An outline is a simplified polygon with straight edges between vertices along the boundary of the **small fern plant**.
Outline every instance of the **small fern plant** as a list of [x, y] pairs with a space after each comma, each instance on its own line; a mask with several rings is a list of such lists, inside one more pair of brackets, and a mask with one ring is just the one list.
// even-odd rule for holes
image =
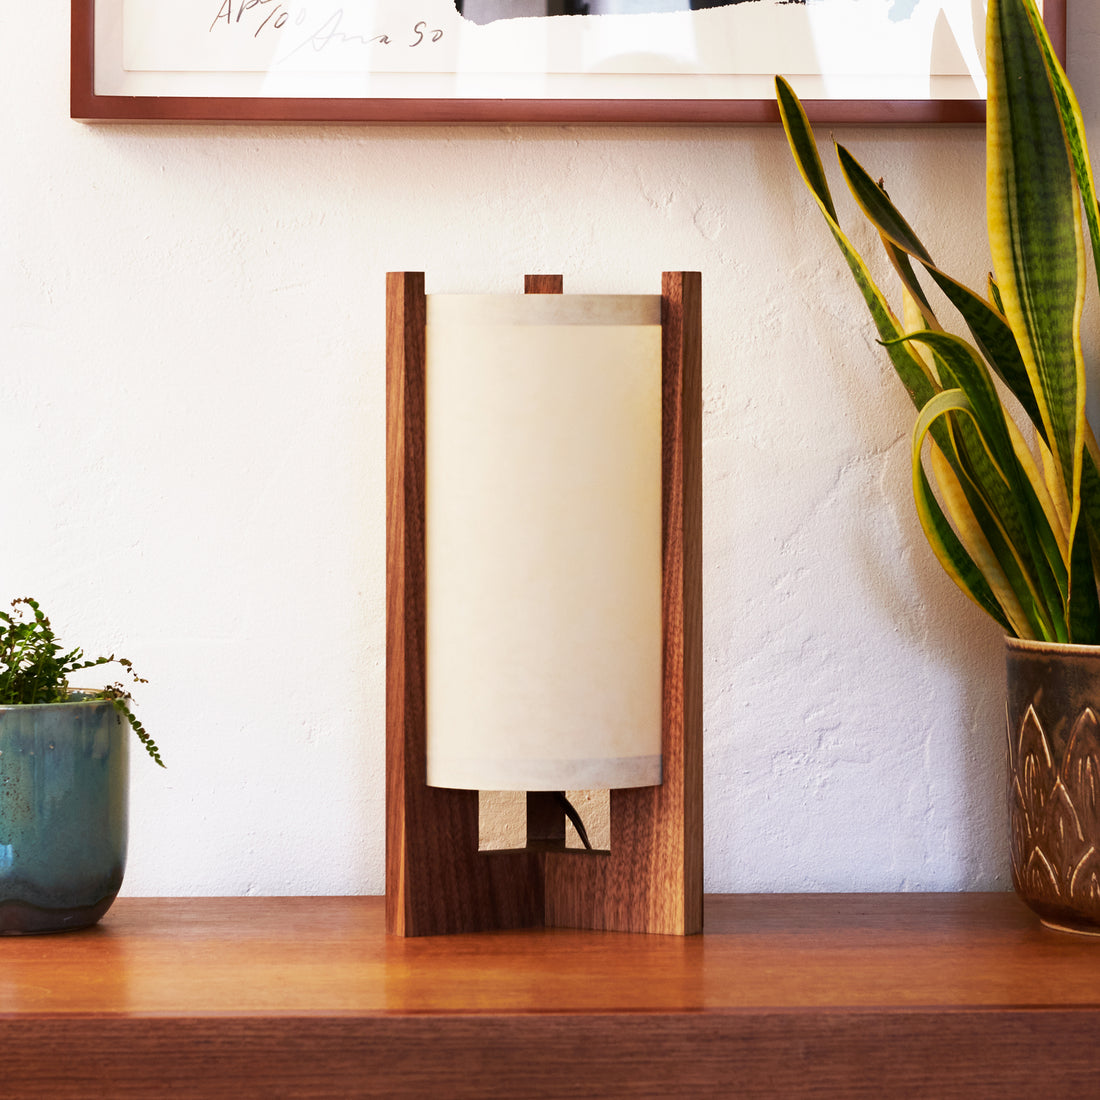
[[20, 597], [11, 601], [11, 612], [0, 611], [0, 705], [21, 705], [110, 700], [120, 715], [125, 718], [153, 760], [160, 766], [164, 766], [159, 749], [129, 706], [129, 693], [124, 684], [118, 682], [94, 691], [70, 689], [69, 677], [80, 670], [115, 663], [136, 683], [148, 682], [135, 674], [131, 661], [111, 655], [88, 659], [80, 647], [65, 651], [53, 631], [50, 621], [34, 598]]

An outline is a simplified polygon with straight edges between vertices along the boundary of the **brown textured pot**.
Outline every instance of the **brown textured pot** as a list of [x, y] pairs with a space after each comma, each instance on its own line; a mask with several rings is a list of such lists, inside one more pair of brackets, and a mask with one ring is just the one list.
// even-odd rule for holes
[[1006, 638], [1009, 779], [1008, 784], [1013, 884], [1018, 894], [1046, 925], [1060, 929], [1100, 935], [1100, 647], [1033, 642]]

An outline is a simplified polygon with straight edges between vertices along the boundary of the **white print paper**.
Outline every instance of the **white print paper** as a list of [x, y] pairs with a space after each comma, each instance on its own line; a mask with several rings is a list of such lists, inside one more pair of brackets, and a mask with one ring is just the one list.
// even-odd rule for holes
[[477, 22], [458, 14], [453, 0], [97, 0], [96, 92], [103, 94], [447, 98], [772, 98], [774, 74], [785, 74], [802, 96], [813, 98], [974, 98], [984, 95], [983, 0], [743, 0], [730, 6], [697, 11], [511, 18]]

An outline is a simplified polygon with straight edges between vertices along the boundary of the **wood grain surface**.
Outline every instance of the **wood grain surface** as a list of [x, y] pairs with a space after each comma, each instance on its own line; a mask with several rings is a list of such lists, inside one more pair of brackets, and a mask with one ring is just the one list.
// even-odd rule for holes
[[1047, 931], [1009, 894], [725, 896], [706, 899], [706, 933], [692, 938], [547, 929], [423, 938], [386, 935], [382, 898], [120, 899], [98, 927], [65, 935], [0, 939], [0, 1041], [5, 1055], [0, 1090], [4, 1097], [145, 1096], [731, 1097], [1000, 1097], [1093, 1095], [1100, 1066], [1100, 942]]
[[563, 294], [564, 278], [562, 274], [526, 274], [524, 284], [524, 292], [528, 294]]

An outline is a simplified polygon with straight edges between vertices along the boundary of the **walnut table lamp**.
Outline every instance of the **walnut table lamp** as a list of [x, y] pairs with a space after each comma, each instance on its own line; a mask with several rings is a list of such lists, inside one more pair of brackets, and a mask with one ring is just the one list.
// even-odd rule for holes
[[[528, 276], [525, 295], [425, 295], [422, 273], [391, 273], [387, 278], [387, 929], [404, 936], [541, 926], [684, 934], [702, 930], [701, 338], [699, 273], [665, 273], [660, 295], [563, 295], [559, 276]], [[479, 850], [478, 791], [527, 791], [527, 846], [502, 852]], [[566, 848], [564, 790], [610, 790], [610, 847], [605, 852]]]

